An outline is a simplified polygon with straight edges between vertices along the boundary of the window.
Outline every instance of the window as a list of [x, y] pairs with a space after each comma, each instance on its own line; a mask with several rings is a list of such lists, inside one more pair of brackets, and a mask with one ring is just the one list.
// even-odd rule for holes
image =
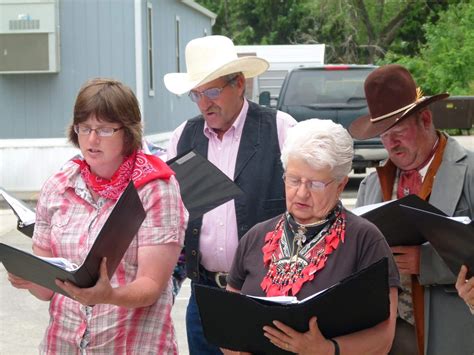
[[288, 94], [282, 99], [284, 105], [343, 105], [347, 108], [357, 106], [366, 105], [364, 86], [365, 79], [373, 69], [319, 70], [316, 69], [312, 70], [304, 70], [294, 71], [289, 78], [286, 93]]
[[175, 52], [176, 56], [176, 72], [181, 72], [180, 61], [180, 20], [179, 16], [176, 16], [176, 39], [175, 37], [176, 48]]
[[147, 2], [147, 43], [148, 65], [148, 72], [149, 96], [154, 96], [154, 69], [153, 46], [153, 8], [151, 2]]

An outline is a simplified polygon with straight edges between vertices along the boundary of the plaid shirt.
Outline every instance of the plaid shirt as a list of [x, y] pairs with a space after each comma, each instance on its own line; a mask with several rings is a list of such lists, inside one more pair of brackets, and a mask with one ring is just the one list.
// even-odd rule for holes
[[[177, 354], [177, 345], [173, 324], [171, 319], [172, 297], [172, 284], [170, 279], [168, 284], [157, 301], [149, 307], [131, 309], [105, 304], [88, 307], [60, 294], [54, 294], [49, 307], [50, 321], [40, 348], [40, 353], [55, 354]], [[77, 165], [68, 162], [61, 172], [50, 178], [43, 187], [36, 210], [37, 216], [33, 241], [37, 247], [51, 251], [54, 257], [63, 257], [78, 265], [83, 262], [97, 235], [110, 213], [114, 205], [114, 201], [101, 198], [95, 203], [81, 178]], [[147, 215], [138, 233], [129, 247], [111, 280], [112, 287], [118, 287], [129, 283], [136, 279], [138, 250], [141, 246], [150, 246], [168, 243], [177, 243], [182, 246], [188, 215], [181, 200], [177, 180], [173, 176], [169, 181], [153, 180], [138, 190]], [[160, 267], [158, 260], [156, 267]]]

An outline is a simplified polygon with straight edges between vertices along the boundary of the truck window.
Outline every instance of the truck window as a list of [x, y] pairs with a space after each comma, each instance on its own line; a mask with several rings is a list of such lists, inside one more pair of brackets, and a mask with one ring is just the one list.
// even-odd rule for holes
[[355, 105], [359, 105], [365, 102], [364, 85], [365, 79], [372, 69], [333, 70], [304, 70], [293, 72], [288, 83], [287, 92], [289, 93], [284, 98], [283, 105], [309, 105], [320, 104]]

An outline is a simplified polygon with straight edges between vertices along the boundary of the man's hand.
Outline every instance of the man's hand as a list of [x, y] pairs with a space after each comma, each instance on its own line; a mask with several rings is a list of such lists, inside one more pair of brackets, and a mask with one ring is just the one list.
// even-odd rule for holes
[[420, 271], [420, 246], [395, 246], [391, 248], [393, 255], [398, 268], [401, 274], [418, 275]]
[[474, 309], [474, 277], [472, 277], [468, 280], [466, 279], [467, 275], [467, 268], [464, 264], [460, 270], [457, 279], [456, 285], [455, 285], [459, 295], [466, 303], [473, 311]]

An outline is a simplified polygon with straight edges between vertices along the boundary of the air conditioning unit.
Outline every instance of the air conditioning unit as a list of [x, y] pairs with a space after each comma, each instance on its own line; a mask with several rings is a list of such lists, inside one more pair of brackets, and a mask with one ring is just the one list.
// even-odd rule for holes
[[59, 53], [59, 17], [58, 0], [0, 0], [0, 74], [50, 73], [58, 73], [60, 68]]

